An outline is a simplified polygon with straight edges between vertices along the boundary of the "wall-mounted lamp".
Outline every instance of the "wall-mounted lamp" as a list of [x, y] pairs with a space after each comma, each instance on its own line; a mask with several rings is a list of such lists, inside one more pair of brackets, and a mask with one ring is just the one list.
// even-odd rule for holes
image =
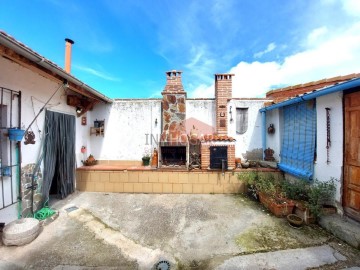
[[268, 134], [274, 134], [275, 133], [275, 129], [274, 124], [270, 124], [268, 128]]
[[76, 111], [79, 115], [81, 113], [83, 109], [80, 107], [76, 107]]
[[233, 120], [232, 115], [232, 106], [230, 106], [230, 112], [229, 110], [230, 118], [230, 122], [234, 121]]
[[158, 122], [157, 117], [155, 120], [155, 126], [156, 126]]

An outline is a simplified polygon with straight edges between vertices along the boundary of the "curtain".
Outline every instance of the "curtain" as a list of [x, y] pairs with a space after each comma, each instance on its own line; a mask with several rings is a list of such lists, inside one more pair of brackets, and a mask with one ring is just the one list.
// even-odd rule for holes
[[281, 160], [278, 166], [281, 170], [300, 178], [310, 180], [311, 180], [313, 176], [315, 152], [316, 150], [316, 104], [315, 100], [311, 100], [291, 105], [283, 108], [283, 114], [284, 120], [282, 134], [283, 136], [281, 146]]
[[66, 197], [74, 191], [75, 167], [75, 116], [49, 111], [47, 109], [45, 116], [45, 136], [43, 149], [44, 161], [44, 176], [42, 190], [43, 197], [46, 203], [48, 201], [50, 190], [53, 183], [56, 184], [58, 194], [62, 199]]

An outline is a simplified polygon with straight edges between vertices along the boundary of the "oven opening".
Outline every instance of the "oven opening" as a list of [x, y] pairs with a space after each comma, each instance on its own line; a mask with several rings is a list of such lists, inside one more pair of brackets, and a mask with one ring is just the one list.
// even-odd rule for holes
[[181, 166], [186, 165], [186, 146], [163, 146], [162, 148], [161, 146], [161, 151], [162, 165], [169, 166]]
[[213, 169], [223, 169], [227, 170], [228, 165], [227, 158], [227, 146], [211, 146], [210, 149], [210, 168]]

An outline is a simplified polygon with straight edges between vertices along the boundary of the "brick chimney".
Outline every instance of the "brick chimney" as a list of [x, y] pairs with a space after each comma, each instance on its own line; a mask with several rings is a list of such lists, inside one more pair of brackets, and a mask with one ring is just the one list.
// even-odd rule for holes
[[185, 92], [182, 84], [182, 80], [181, 77], [182, 71], [179, 71], [174, 70], [166, 72], [167, 79], [163, 94], [173, 93], [175, 94], [179, 93], [184, 94]]
[[67, 73], [70, 73], [71, 71], [71, 60], [72, 46], [74, 43], [74, 41], [68, 38], [66, 38], [65, 41], [65, 68], [64, 68]]
[[227, 135], [228, 130], [227, 127], [228, 119], [227, 104], [228, 100], [232, 98], [232, 77], [235, 74], [215, 74], [215, 88], [216, 110], [216, 131], [218, 135]]

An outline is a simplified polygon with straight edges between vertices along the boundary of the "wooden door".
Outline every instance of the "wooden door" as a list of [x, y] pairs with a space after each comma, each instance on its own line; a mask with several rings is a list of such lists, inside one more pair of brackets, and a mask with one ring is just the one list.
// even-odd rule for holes
[[345, 153], [344, 176], [344, 183], [343, 187], [344, 191], [343, 198], [343, 203], [344, 209], [347, 215], [359, 221], [360, 221], [360, 92], [357, 92], [345, 95]]

